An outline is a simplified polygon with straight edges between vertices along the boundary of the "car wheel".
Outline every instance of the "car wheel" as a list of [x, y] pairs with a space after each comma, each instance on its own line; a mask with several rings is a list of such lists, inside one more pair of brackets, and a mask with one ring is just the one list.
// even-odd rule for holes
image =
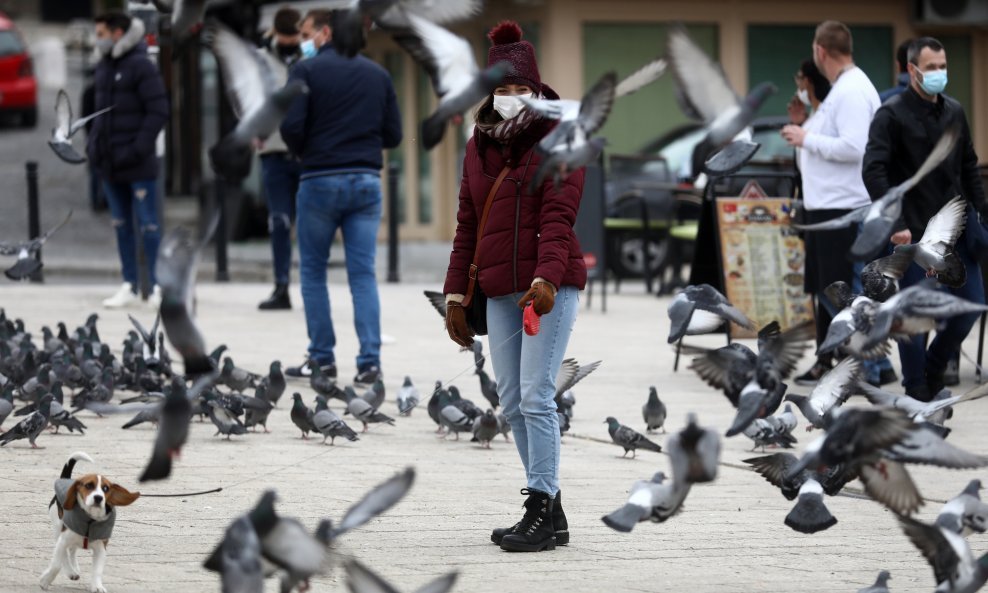
[[649, 237], [646, 254], [643, 258], [643, 240], [639, 233], [616, 233], [612, 240], [608, 263], [615, 274], [623, 278], [634, 278], [643, 277], [646, 269], [646, 258], [648, 267], [653, 276], [657, 276], [669, 257], [669, 239], [667, 235]]
[[28, 128], [32, 128], [36, 127], [38, 118], [38, 113], [36, 107], [30, 108], [22, 112], [20, 122], [22, 127]]

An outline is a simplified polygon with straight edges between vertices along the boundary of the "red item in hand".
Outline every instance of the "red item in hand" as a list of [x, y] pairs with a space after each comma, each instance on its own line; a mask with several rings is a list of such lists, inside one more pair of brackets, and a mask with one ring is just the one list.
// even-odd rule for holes
[[540, 317], [534, 310], [533, 303], [529, 302], [526, 306], [523, 313], [523, 327], [526, 334], [530, 336], [537, 335], [540, 329]]

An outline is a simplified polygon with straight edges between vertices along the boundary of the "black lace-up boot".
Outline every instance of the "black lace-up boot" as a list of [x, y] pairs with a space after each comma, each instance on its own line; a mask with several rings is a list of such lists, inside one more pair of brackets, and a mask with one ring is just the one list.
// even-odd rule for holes
[[554, 503], [553, 497], [547, 493], [523, 488], [522, 493], [528, 495], [528, 499], [524, 502], [525, 513], [522, 519], [514, 528], [512, 532], [504, 535], [500, 545], [503, 550], [514, 552], [535, 552], [555, 549], [556, 542], [552, 518]]
[[[557, 492], [554, 502], [552, 515], [553, 521], [553, 526], [555, 530], [556, 545], [567, 545], [569, 541], [568, 523], [562, 507], [561, 490]], [[491, 541], [499, 546], [504, 536], [515, 531], [520, 522], [513, 526], [494, 529], [491, 536]], [[529, 494], [528, 489], [523, 489], [522, 494]]]

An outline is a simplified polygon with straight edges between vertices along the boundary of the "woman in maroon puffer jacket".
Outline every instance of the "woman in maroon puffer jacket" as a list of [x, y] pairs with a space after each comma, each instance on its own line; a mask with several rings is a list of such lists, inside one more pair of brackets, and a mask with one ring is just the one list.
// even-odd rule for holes
[[[467, 147], [459, 199], [458, 223], [444, 289], [447, 302], [446, 326], [452, 340], [463, 346], [471, 345], [473, 334], [467, 325], [462, 301], [468, 290], [471, 264], [478, 247], [476, 282], [489, 299], [487, 313], [490, 352], [499, 396], [526, 471], [527, 482], [524, 518], [512, 527], [495, 529], [491, 540], [510, 551], [538, 551], [569, 543], [569, 534], [559, 491], [560, 435], [554, 400], [555, 382], [577, 314], [579, 294], [586, 284], [586, 268], [573, 229], [584, 184], [584, 170], [572, 171], [556, 188], [551, 178], [532, 189], [532, 180], [541, 160], [535, 146], [556, 124], [524, 109], [518, 94], [558, 100], [558, 95], [541, 82], [531, 43], [522, 40], [518, 24], [504, 21], [491, 32], [488, 65], [507, 60], [514, 70], [477, 112], [475, 132]], [[540, 317], [540, 331], [534, 336], [523, 332], [523, 309], [528, 303]], [[504, 178], [493, 197], [485, 227], [480, 234], [478, 228], [487, 198], [499, 176]]]

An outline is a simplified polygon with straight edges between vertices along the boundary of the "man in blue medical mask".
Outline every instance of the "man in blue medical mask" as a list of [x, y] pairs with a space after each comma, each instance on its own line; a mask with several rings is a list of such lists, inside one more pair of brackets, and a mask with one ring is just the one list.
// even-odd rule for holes
[[323, 22], [329, 17], [324, 15], [324, 11], [311, 11], [303, 21], [300, 28], [301, 42], [300, 48], [303, 59], [309, 59], [315, 57], [318, 53], [320, 48], [330, 42], [332, 37], [330, 26], [328, 22]]
[[[948, 79], [946, 53], [941, 43], [930, 36], [914, 40], [908, 51], [909, 89], [891, 98], [877, 111], [870, 127], [869, 138], [863, 163], [863, 179], [873, 201], [881, 198], [889, 188], [903, 182], [918, 170], [946, 129], [956, 126], [960, 129], [960, 138], [951, 154], [905, 195], [900, 221], [890, 241], [895, 245], [917, 242], [922, 236], [930, 219], [954, 196], [961, 194], [969, 204], [965, 233], [956, 241], [955, 250], [967, 270], [966, 284], [949, 292], [971, 301], [984, 303], [984, 293], [981, 274], [977, 261], [987, 247], [979, 218], [988, 221], [988, 207], [977, 167], [978, 159], [973, 146], [968, 122], [960, 102], [944, 94]], [[977, 319], [977, 314], [950, 318], [927, 349], [925, 334], [899, 345], [904, 387], [910, 396], [926, 401], [935, 396], [943, 386], [944, 371], [949, 360], [957, 355], [962, 342]], [[925, 270], [913, 264], [900, 282], [900, 290], [924, 280]]]

